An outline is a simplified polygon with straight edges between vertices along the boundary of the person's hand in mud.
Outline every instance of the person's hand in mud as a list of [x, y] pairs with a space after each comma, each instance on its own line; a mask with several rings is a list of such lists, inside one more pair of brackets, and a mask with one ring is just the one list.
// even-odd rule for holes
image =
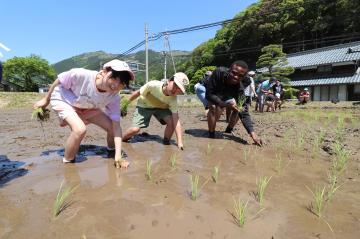
[[129, 161], [123, 159], [121, 160], [115, 160], [114, 165], [116, 168], [125, 168], [125, 169], [129, 167], [130, 164]]
[[263, 147], [264, 143], [261, 138], [259, 138], [257, 134], [255, 132], [251, 132], [250, 135], [256, 145], [261, 147], [262, 145]]
[[40, 108], [44, 108], [43, 109], [47, 107], [49, 105], [50, 101], [47, 97], [45, 97], [35, 103], [33, 106], [34, 109]]

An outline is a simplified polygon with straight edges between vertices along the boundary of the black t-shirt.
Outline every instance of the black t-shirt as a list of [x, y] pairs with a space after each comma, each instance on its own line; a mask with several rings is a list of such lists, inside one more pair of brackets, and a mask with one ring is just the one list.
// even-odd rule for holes
[[217, 67], [213, 72], [213, 73], [204, 83], [206, 90], [206, 99], [212, 103], [216, 105], [220, 105], [220, 106], [224, 105], [224, 101], [233, 98], [238, 102], [239, 97], [244, 96], [244, 90], [247, 86], [251, 84], [251, 79], [246, 75], [239, 84], [235, 85], [227, 84], [227, 80], [229, 76], [229, 69], [225, 67]]
[[[225, 67], [219, 67], [214, 70], [212, 74], [204, 83], [206, 90], [206, 99], [212, 104], [224, 107], [225, 105], [225, 101], [229, 99], [234, 98], [238, 103], [239, 97], [245, 97], [244, 90], [247, 86], [251, 84], [250, 78], [246, 75], [238, 85], [233, 85], [227, 84], [227, 80], [229, 76], [229, 69]], [[253, 127], [252, 123], [251, 118], [246, 105], [243, 111], [239, 112], [239, 116], [241, 120], [243, 125], [247, 131], [249, 133], [253, 132]]]

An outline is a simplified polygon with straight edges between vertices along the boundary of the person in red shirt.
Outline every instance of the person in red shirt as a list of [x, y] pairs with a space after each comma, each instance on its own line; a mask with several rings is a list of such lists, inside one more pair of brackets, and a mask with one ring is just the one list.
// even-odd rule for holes
[[304, 88], [304, 90], [300, 92], [299, 97], [299, 103], [302, 104], [306, 104], [310, 99], [310, 91], [309, 93], [308, 88]]

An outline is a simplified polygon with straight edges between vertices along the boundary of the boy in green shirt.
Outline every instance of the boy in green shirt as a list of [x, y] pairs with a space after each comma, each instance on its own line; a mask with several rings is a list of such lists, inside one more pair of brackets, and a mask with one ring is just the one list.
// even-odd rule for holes
[[135, 91], [130, 97], [128, 101], [132, 101], [139, 97], [133, 119], [132, 127], [126, 131], [123, 137], [123, 141], [127, 141], [133, 136], [140, 132], [140, 128], [147, 128], [149, 125], [151, 116], [154, 116], [162, 125], [166, 125], [163, 142], [166, 146], [170, 144], [170, 140], [175, 130], [175, 133], [177, 138], [178, 148], [183, 150], [182, 133], [181, 125], [178, 114], [177, 95], [185, 93], [185, 86], [189, 84], [189, 80], [185, 73], [179, 72], [164, 83], [160, 81], [151, 81], [142, 86], [139, 90]]

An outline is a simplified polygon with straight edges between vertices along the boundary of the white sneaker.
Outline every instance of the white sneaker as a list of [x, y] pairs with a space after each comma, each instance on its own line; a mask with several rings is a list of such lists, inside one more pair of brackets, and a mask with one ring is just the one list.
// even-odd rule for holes
[[63, 157], [62, 162], [65, 163], [75, 163], [75, 159], [71, 160], [68, 160]]

